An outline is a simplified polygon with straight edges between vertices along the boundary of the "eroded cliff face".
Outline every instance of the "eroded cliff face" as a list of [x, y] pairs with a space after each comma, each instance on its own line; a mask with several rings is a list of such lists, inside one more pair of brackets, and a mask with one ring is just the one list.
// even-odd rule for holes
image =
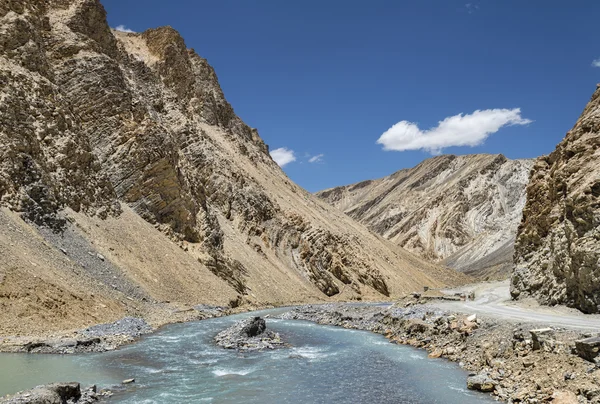
[[[212, 67], [192, 49], [188, 49], [180, 35], [168, 26], [136, 34], [110, 30], [103, 7], [95, 0], [0, 1], [0, 8], [0, 204], [41, 227], [50, 227], [60, 234], [71, 229], [96, 249], [127, 279], [157, 300], [171, 300], [169, 292], [188, 304], [196, 302], [204, 289], [207, 301], [235, 299], [239, 302], [274, 303], [315, 300], [333, 296], [344, 299], [393, 297], [426, 284], [433, 286], [462, 279], [458, 275], [422, 261], [376, 236], [289, 181], [270, 156], [256, 130], [244, 124], [224, 97]], [[180, 248], [165, 255], [185, 263], [185, 271], [156, 256], [154, 266], [146, 264], [141, 250], [150, 255], [164, 248], [160, 243], [170, 243]], [[41, 272], [22, 261], [15, 268], [4, 265], [3, 272], [24, 271], [31, 275]], [[150, 241], [144, 247], [113, 232], [120, 226], [125, 234], [140, 236]], [[132, 298], [120, 285], [114, 285], [116, 299]], [[61, 286], [74, 288], [78, 275]], [[10, 283], [0, 281], [0, 289], [10, 290]], [[85, 275], [94, 280], [97, 274], [88, 270]], [[146, 224], [138, 222], [134, 215], [143, 218]]]
[[514, 298], [533, 297], [543, 304], [565, 304], [588, 313], [600, 312], [600, 89], [597, 89], [576, 124], [567, 134], [565, 138], [550, 155], [538, 158], [533, 168], [531, 180], [527, 188], [527, 203], [523, 212], [523, 218], [518, 230], [514, 259], [515, 269], [512, 276], [511, 293]]
[[457, 269], [482, 278], [508, 278], [512, 266], [513, 244], [522, 209], [525, 203], [525, 190], [533, 160], [510, 160], [501, 155], [468, 155], [464, 156], [444, 155], [426, 160], [414, 168], [402, 170], [384, 178], [321, 191], [317, 195], [391, 241], [430, 260], [441, 262]]

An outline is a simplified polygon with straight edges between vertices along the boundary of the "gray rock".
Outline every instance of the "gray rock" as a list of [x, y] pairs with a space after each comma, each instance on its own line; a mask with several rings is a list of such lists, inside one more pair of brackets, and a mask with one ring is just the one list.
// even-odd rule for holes
[[533, 346], [533, 350], [539, 350], [543, 348], [551, 339], [553, 332], [553, 328], [543, 328], [541, 329], [535, 329], [530, 331], [532, 338]]
[[585, 338], [587, 339], [578, 340], [575, 342], [576, 346], [576, 351], [579, 356], [584, 359], [597, 364], [600, 364], [599, 351], [600, 353], [600, 337]]
[[490, 392], [494, 391], [496, 384], [497, 383], [486, 374], [482, 373], [475, 375], [467, 377], [467, 388], [471, 390], [475, 390], [485, 392]]
[[254, 317], [241, 331], [249, 337], [254, 337], [258, 335], [263, 334], [266, 329], [266, 321], [259, 317]]

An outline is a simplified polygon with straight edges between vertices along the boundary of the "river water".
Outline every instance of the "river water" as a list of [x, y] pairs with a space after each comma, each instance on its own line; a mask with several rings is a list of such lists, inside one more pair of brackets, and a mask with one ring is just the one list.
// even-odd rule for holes
[[466, 404], [494, 402], [487, 395], [466, 390], [465, 385], [466, 373], [455, 364], [439, 359], [428, 359], [426, 353], [413, 348], [389, 343], [383, 336], [366, 332], [313, 324], [309, 322], [267, 319], [268, 327], [280, 333], [294, 347], [265, 352], [241, 353], [216, 347], [212, 341], [213, 336], [237, 320], [251, 316], [277, 313], [278, 309], [168, 326], [134, 344], [107, 353], [76, 355], [46, 355], [0, 354], [0, 396], [52, 381], [80, 381], [82, 385], [97, 384], [99, 388], [115, 385], [128, 378], [135, 378], [136, 382], [111, 398], [108, 402], [123, 403], [380, 403]]

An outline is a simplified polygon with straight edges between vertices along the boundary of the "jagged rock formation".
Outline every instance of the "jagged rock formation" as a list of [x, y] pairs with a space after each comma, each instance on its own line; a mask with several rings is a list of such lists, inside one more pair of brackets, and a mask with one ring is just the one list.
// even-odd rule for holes
[[510, 160], [501, 155], [481, 155], [444, 155], [425, 160], [414, 168], [401, 170], [387, 177], [321, 191], [317, 195], [391, 241], [430, 260], [441, 262], [466, 273], [483, 278], [505, 278], [509, 276], [512, 260], [514, 239], [525, 201], [525, 188], [533, 160]]
[[[324, 299], [387, 298], [427, 285], [436, 286], [462, 279], [457, 274], [422, 261], [379, 238], [289, 181], [272, 159], [257, 132], [239, 119], [224, 97], [212, 67], [192, 49], [187, 49], [181, 36], [169, 26], [138, 34], [112, 31], [107, 24], [103, 7], [95, 0], [0, 1], [0, 161], [0, 221], [5, 224], [0, 230], [0, 323], [19, 334], [31, 329], [75, 327], [114, 320], [127, 313], [143, 316], [150, 304], [247, 303], [286, 303]], [[39, 227], [34, 228], [19, 221], [13, 211]]]
[[587, 313], [600, 312], [600, 86], [594, 94], [575, 125], [567, 134], [565, 138], [550, 155], [538, 158], [533, 168], [531, 180], [527, 188], [527, 202], [519, 228], [515, 248], [515, 269], [512, 276], [511, 291], [513, 298], [533, 297], [543, 304], [563, 304], [577, 308]]

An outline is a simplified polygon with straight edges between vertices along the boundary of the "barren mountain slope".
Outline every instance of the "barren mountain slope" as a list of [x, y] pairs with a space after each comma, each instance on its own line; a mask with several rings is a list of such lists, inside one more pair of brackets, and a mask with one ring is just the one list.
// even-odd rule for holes
[[438, 261], [475, 276], [486, 278], [505, 278], [509, 276], [512, 260], [514, 238], [525, 201], [525, 189], [533, 160], [509, 160], [501, 155], [480, 155], [463, 156], [445, 155], [428, 159], [411, 169], [404, 169], [384, 178], [321, 191], [317, 195], [391, 241], [430, 260]]
[[177, 32], [168, 26], [138, 34], [110, 31], [103, 8], [96, 0], [0, 1], [0, 200], [2, 205], [0, 235], [0, 333], [20, 334], [51, 329], [73, 328], [114, 319], [126, 313], [146, 316], [173, 315], [175, 309], [199, 303], [275, 304], [334, 299], [383, 299], [421, 288], [464, 281], [466, 277], [424, 261], [386, 241], [289, 181], [272, 159], [257, 132], [239, 119], [224, 97], [212, 67], [185, 44]]
[[551, 154], [537, 159], [533, 168], [531, 180], [527, 188], [527, 202], [519, 228], [515, 248], [515, 270], [512, 276], [511, 293], [514, 298], [534, 297], [542, 304], [565, 304], [588, 313], [600, 313], [600, 87], [598, 87], [579, 119], [563, 140]]

